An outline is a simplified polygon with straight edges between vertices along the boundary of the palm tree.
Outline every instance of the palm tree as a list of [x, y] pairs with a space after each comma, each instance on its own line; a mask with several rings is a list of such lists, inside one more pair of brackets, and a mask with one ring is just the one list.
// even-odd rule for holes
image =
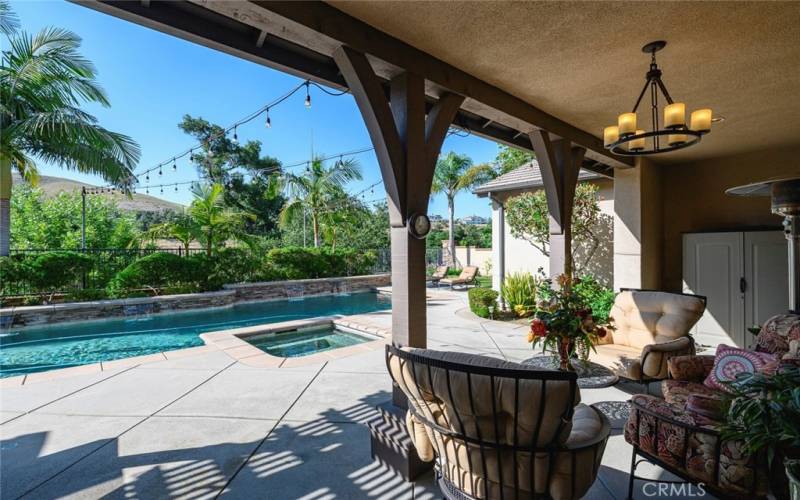
[[306, 212], [310, 215], [315, 247], [320, 247], [320, 227], [322, 215], [330, 209], [346, 184], [353, 180], [358, 180], [362, 178], [360, 167], [356, 159], [339, 160], [329, 167], [325, 166], [321, 157], [314, 157], [304, 175], [297, 175], [290, 173], [286, 173], [283, 180], [289, 199], [280, 214], [280, 224], [284, 227], [301, 219]]
[[134, 181], [133, 170], [140, 156], [139, 146], [128, 136], [109, 131], [98, 125], [95, 117], [78, 108], [82, 103], [91, 102], [109, 106], [108, 98], [95, 79], [96, 71], [93, 65], [79, 54], [81, 39], [70, 31], [57, 28], [47, 28], [35, 35], [18, 32], [19, 22], [4, 0], [0, 5], [0, 30], [6, 36], [8, 50], [4, 51], [0, 68], [0, 203], [0, 255], [8, 255], [10, 235], [10, 202], [12, 182], [11, 173], [14, 168], [25, 179], [34, 185], [38, 177], [34, 158], [82, 172], [100, 175], [107, 181], [127, 190]]
[[198, 239], [201, 231], [199, 225], [188, 214], [182, 213], [172, 220], [152, 226], [148, 231], [148, 235], [151, 239], [162, 238], [171, 238], [178, 241], [183, 247], [187, 256], [192, 242]]
[[488, 164], [473, 165], [472, 160], [466, 155], [458, 154], [451, 151], [445, 156], [438, 159], [436, 166], [431, 190], [432, 194], [443, 194], [447, 197], [448, 207], [449, 223], [448, 227], [449, 237], [448, 245], [451, 259], [455, 260], [454, 220], [454, 200], [458, 193], [490, 179], [495, 175], [494, 169]]
[[195, 230], [196, 238], [205, 247], [207, 256], [211, 256], [214, 249], [225, 242], [229, 238], [244, 238], [243, 229], [245, 219], [252, 216], [244, 212], [228, 208], [225, 204], [223, 196], [223, 187], [220, 183], [206, 185], [195, 185], [191, 191], [194, 198], [187, 210], [187, 214], [191, 217], [197, 229]]

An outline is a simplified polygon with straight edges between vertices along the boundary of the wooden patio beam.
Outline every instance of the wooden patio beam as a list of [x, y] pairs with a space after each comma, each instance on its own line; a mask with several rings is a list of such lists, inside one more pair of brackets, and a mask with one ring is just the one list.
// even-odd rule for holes
[[[398, 68], [402, 71], [411, 69], [424, 78], [444, 88], [478, 102], [514, 119], [527, 123], [532, 128], [546, 130], [558, 138], [564, 138], [606, 159], [612, 166], [631, 167], [635, 164], [631, 158], [614, 155], [605, 149], [601, 139], [562, 120], [514, 96], [381, 31], [376, 28], [321, 1], [309, 1], [305, 2], [248, 0], [266, 12], [270, 12], [282, 18], [295, 42], [323, 53], [330, 48], [332, 41], [348, 46]], [[495, 117], [488, 116], [484, 118], [495, 120]]]
[[531, 142], [534, 148], [541, 173], [549, 212], [550, 252], [549, 258], [550, 276], [554, 277], [560, 274], [572, 275], [573, 268], [571, 239], [572, 235], [572, 218], [576, 188], [580, 169], [583, 163], [585, 148], [574, 146], [564, 139], [553, 140], [548, 133], [539, 129], [530, 134]]
[[426, 319], [425, 240], [414, 237], [408, 230], [409, 217], [416, 214], [425, 215], [427, 211], [435, 165], [446, 134], [465, 97], [454, 94], [444, 94], [429, 110], [426, 101], [424, 78], [411, 72], [405, 72], [395, 76], [389, 83], [390, 90], [388, 99], [366, 55], [344, 45], [334, 52], [334, 56], [363, 116], [376, 151], [381, 172], [387, 192], [391, 230], [392, 268], [392, 325], [393, 343], [403, 346], [426, 347]]

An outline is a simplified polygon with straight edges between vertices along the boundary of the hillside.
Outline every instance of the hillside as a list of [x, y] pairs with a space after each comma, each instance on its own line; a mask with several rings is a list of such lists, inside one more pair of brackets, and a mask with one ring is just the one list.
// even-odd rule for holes
[[[179, 211], [183, 209], [183, 205], [177, 203], [164, 200], [145, 194], [136, 193], [130, 198], [120, 193], [95, 195], [109, 198], [113, 198], [121, 209], [129, 211], [142, 212], [152, 212], [168, 210], [175, 210]], [[59, 177], [47, 176], [41, 176], [38, 185], [47, 197], [53, 197], [62, 192], [80, 191], [82, 187], [92, 188], [99, 187], [69, 179]], [[15, 172], [13, 179], [14, 183], [24, 182]]]

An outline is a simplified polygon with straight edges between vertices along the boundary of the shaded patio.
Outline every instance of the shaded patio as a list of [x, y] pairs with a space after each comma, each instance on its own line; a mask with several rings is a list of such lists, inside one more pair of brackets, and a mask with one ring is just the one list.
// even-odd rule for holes
[[[392, 398], [382, 350], [297, 368], [256, 368], [243, 365], [221, 351], [199, 351], [195, 354], [92, 374], [71, 376], [3, 388], [0, 403], [2, 410], [2, 497], [7, 498], [152, 498], [159, 497], [210, 498], [218, 496], [237, 498], [440, 498], [430, 472], [411, 484], [371, 458], [366, 422], [376, 417], [375, 406]], [[428, 303], [429, 346], [438, 349], [478, 353], [519, 362], [531, 356], [524, 326], [480, 320], [467, 311], [464, 292], [445, 293]], [[616, 420], [598, 479], [588, 498], [609, 499], [625, 497], [631, 447], [625, 443]], [[627, 400], [636, 386], [619, 385], [602, 389], [582, 389], [582, 400], [587, 403]], [[389, 313], [371, 313], [360, 318], [382, 327], [389, 324]]]

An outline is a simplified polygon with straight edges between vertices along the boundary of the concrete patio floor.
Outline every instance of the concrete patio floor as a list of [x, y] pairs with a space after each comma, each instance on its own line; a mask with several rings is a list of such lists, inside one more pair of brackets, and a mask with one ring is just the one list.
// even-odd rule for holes
[[[3, 388], [0, 392], [0, 497], [10, 500], [17, 498], [231, 498], [308, 499], [351, 498], [441, 498], [431, 473], [409, 484], [370, 458], [369, 436], [364, 422], [375, 416], [375, 405], [390, 399], [390, 380], [386, 372], [383, 350], [364, 352], [345, 358], [293, 368], [260, 368], [244, 365], [220, 351], [206, 350], [199, 354]], [[428, 304], [429, 348], [463, 351], [520, 361], [531, 356], [524, 326], [479, 320], [467, 312], [465, 292], [443, 292]], [[608, 443], [598, 478], [586, 498], [619, 499], [626, 497], [631, 452], [617, 424]], [[610, 388], [581, 390], [584, 403], [627, 400], [640, 387], [619, 385]], [[386, 329], [390, 326], [390, 311], [362, 315], [360, 319]], [[641, 465], [638, 474], [660, 477], [664, 471]], [[650, 498], [642, 493], [641, 483], [637, 483], [636, 498]]]

